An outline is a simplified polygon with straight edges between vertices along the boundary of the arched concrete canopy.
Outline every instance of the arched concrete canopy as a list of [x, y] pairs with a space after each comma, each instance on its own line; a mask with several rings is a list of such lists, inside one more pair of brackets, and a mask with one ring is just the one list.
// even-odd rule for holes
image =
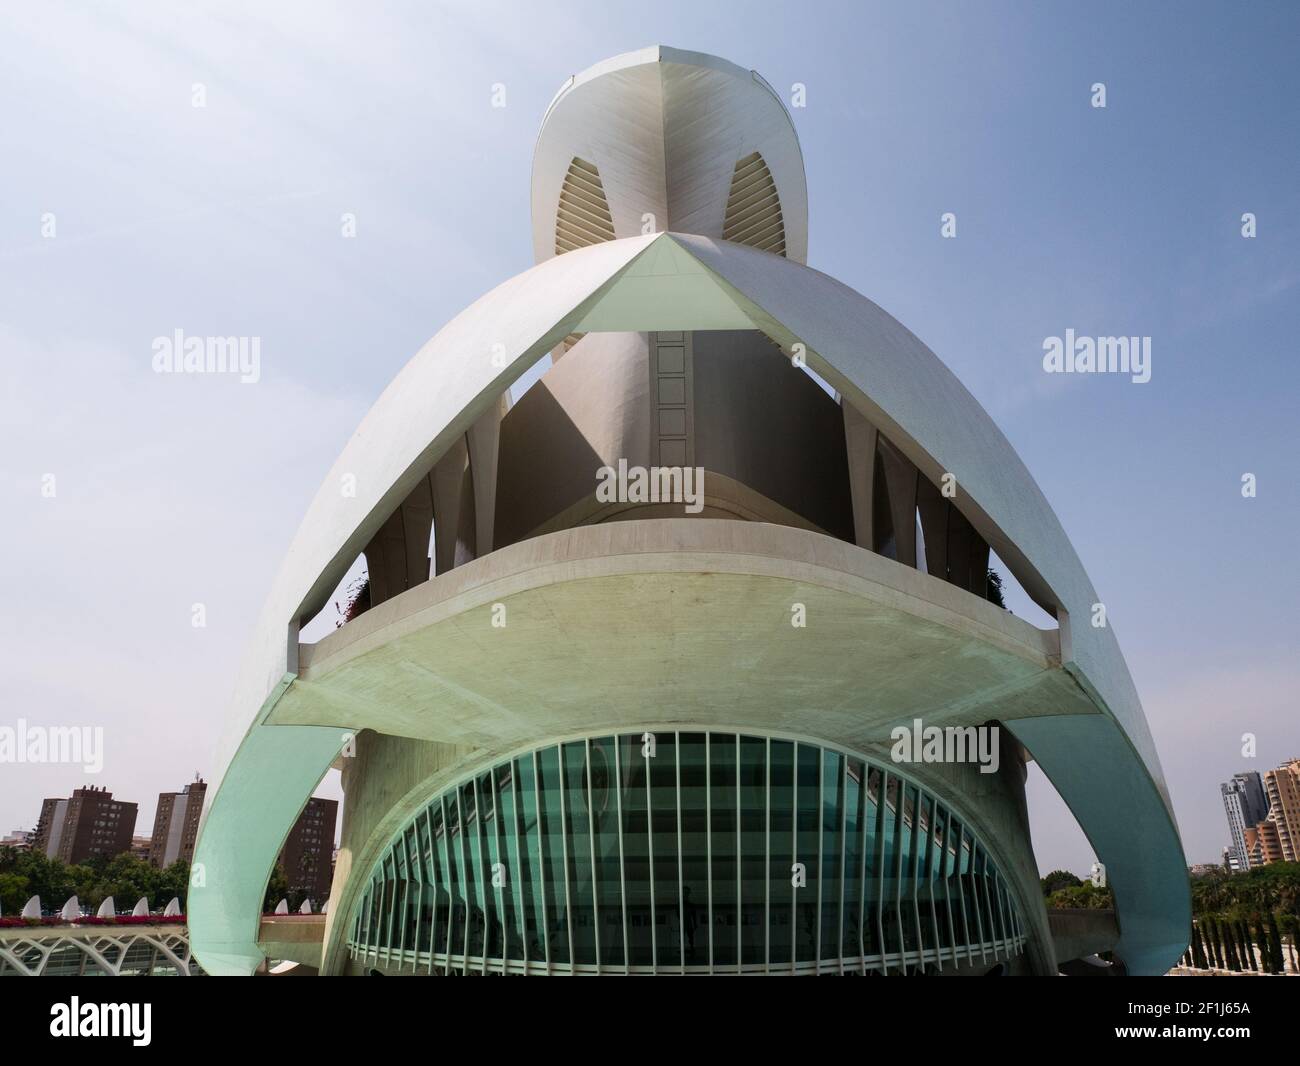
[[[1108, 869], [1122, 932], [1118, 952], [1133, 973], [1160, 973], [1182, 952], [1191, 920], [1184, 859], [1155, 751], [1130, 677], [1111, 629], [1069, 626], [1069, 618], [1088, 616], [1097, 596], [1052, 510], [1005, 438], [962, 384], [919, 340], [875, 304], [825, 275], [780, 257], [720, 241], [678, 234], [656, 234], [600, 244], [556, 257], [504, 283], [456, 317], [409, 362], [367, 415], [314, 500], [273, 588], [238, 685], [228, 750], [196, 851], [206, 883], [191, 892], [190, 925], [195, 952], [209, 973], [248, 973], [262, 960], [256, 942], [261, 898], [271, 866], [293, 820], [347, 738], [335, 727], [265, 725], [265, 719], [296, 674], [297, 622], [315, 613], [376, 530], [438, 458], [528, 366], [571, 332], [759, 328], [786, 345], [805, 344], [809, 364], [880, 427], [928, 477], [954, 472], [964, 513], [1030, 592], [1060, 618], [1063, 662], [1102, 714], [1016, 722], [1015, 730], [1070, 806]], [[355, 480], [355, 496], [339, 490], [345, 476]]]

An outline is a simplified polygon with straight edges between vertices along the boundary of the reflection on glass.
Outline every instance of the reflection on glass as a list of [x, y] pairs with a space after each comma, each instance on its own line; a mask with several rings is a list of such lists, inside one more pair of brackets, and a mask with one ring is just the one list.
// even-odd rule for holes
[[356, 957], [431, 973], [712, 971], [914, 973], [1018, 954], [1025, 935], [1013, 894], [981, 842], [938, 798], [891, 768], [823, 746], [773, 737], [670, 731], [569, 740], [498, 763], [436, 796], [392, 839], [355, 904], [348, 945]]

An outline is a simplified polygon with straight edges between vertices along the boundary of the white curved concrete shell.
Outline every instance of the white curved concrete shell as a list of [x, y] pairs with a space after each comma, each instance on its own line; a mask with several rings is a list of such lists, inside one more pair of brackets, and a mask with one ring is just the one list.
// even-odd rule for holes
[[658, 46], [613, 57], [568, 80], [549, 107], [537, 142], [532, 175], [533, 244], [537, 263], [554, 256], [557, 211], [566, 174], [575, 156], [592, 164], [598, 171], [617, 239], [645, 233], [645, 215], [654, 216], [653, 229], [722, 237], [736, 164], [757, 151], [769, 169], [779, 197], [789, 259], [807, 261], [808, 205], [803, 159], [792, 121], [771, 87], [755, 73], [715, 56]]
[[[1116, 952], [1133, 973], [1162, 973], [1184, 948], [1191, 912], [1182, 851], [1156, 754], [1135, 689], [1112, 631], [1087, 624], [1096, 593], [1051, 508], [1005, 438], [966, 389], [925, 345], [870, 300], [796, 260], [693, 232], [627, 236], [552, 256], [535, 225], [539, 265], [507, 281], [462, 312], [419, 351], [370, 410], [315, 497], [268, 598], [239, 679], [222, 766], [195, 852], [206, 882], [191, 893], [189, 922], [195, 954], [209, 973], [250, 973], [261, 960], [257, 924], [267, 877], [292, 821], [353, 732], [365, 729], [500, 754], [531, 738], [581, 730], [610, 695], [565, 657], [555, 627], [596, 612], [604, 621], [583, 632], [648, 675], [665, 652], [662, 642], [618, 639], [609, 606], [629, 586], [663, 617], [662, 638], [682, 653], [690, 684], [725, 703], [726, 686], [716, 668], [743, 647], [767, 655], [768, 727], [865, 747], [899, 721], [1003, 721], [1038, 762], [1077, 817], [1109, 873], [1122, 934]], [[722, 521], [634, 521], [538, 536], [494, 551], [387, 599], [318, 645], [300, 649], [297, 635], [394, 512], [483, 418], [492, 416], [509, 384], [567, 336], [580, 332], [759, 330], [787, 351], [802, 343], [809, 364], [931, 481], [955, 474], [961, 511], [1039, 604], [1059, 619], [1059, 631], [1040, 632], [958, 588], [853, 544], [796, 529]], [[522, 691], [455, 667], [484, 653], [468, 630], [498, 601], [518, 620], [499, 668], [563, 690], [542, 712], [525, 712]], [[719, 604], [750, 620], [790, 602], [794, 592], [844, 623], [805, 634], [807, 661], [782, 663], [772, 626], [752, 620], [741, 639], [720, 631]], [[569, 149], [554, 104], [539, 146], [534, 195], [535, 224], [552, 194], [547, 175]], [[959, 668], [944, 680], [889, 656], [889, 642], [918, 653], [939, 647]], [[856, 701], [867, 671], [882, 677], [897, 669], [896, 699]], [[334, 941], [353, 904], [345, 895], [328, 916]], [[678, 720], [666, 714], [630, 716], [629, 723]], [[693, 621], [680, 615], [683, 601], [700, 606]]]

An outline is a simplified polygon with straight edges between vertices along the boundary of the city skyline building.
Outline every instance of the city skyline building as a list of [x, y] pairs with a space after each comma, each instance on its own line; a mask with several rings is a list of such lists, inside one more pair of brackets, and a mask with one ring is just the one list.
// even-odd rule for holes
[[191, 862], [199, 827], [207, 785], [196, 772], [195, 781], [185, 785], [180, 792], [165, 792], [159, 794], [148, 852], [148, 861], [157, 868], [164, 868], [177, 861]]
[[1294, 759], [1264, 774], [1264, 786], [1269, 806], [1268, 818], [1276, 824], [1280, 851], [1284, 861], [1300, 861], [1300, 759]]
[[[1187, 866], [1154, 744], [1113, 629], [1095, 622], [1099, 597], [1050, 505], [989, 415], [929, 348], [876, 304], [808, 265], [808, 186], [799, 142], [785, 105], [758, 73], [714, 56], [659, 46], [612, 57], [565, 81], [543, 117], [531, 174], [533, 267], [493, 289], [435, 334], [376, 402], [315, 497], [270, 593], [240, 678], [195, 860], [223, 872], [190, 893], [192, 950], [210, 974], [251, 974], [262, 961], [258, 913], [284, 837], [328, 768], [339, 768], [346, 800], [321, 957], [321, 973], [1053, 973], [1098, 946], [1053, 939], [1027, 825], [1026, 762], [1038, 763], [1093, 843], [1116, 901], [1105, 944], [1124, 973], [1163, 973], [1184, 952], [1191, 922]], [[342, 626], [312, 644], [299, 637], [362, 557], [367, 585]], [[994, 558], [1051, 620], [1041, 629], [995, 604], [988, 585]], [[900, 756], [892, 735], [915, 726], [971, 739], [967, 755]], [[510, 387], [549, 355], [552, 365], [516, 399]]]
[[1244, 834], [1247, 862], [1247, 867], [1252, 869], [1284, 860], [1282, 851], [1277, 823], [1269, 819], [1265, 819], [1252, 826], [1247, 827]]
[[43, 802], [32, 845], [48, 857], [72, 866], [94, 856], [110, 858], [131, 850], [138, 805], [134, 802], [115, 800], [112, 793], [103, 787], [87, 786], [75, 790], [69, 798], [47, 798]]
[[279, 858], [287, 883], [287, 891], [296, 897], [304, 897], [312, 901], [315, 909], [319, 910], [329, 897], [333, 866], [333, 855], [339, 804], [336, 800], [311, 797], [289, 832]]
[[1247, 869], [1250, 865], [1245, 835], [1246, 830], [1267, 817], [1269, 807], [1260, 774], [1254, 770], [1235, 774], [1231, 781], [1220, 784], [1221, 796], [1230, 832], [1231, 848], [1240, 869]]

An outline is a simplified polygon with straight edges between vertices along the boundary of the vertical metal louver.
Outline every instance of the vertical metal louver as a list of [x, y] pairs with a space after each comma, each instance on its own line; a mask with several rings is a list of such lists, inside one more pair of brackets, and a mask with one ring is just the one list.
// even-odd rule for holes
[[757, 151], [737, 161], [732, 179], [723, 226], [723, 239], [785, 256], [786, 252], [785, 230], [779, 197], [775, 183], [767, 166]]
[[612, 219], [597, 167], [575, 156], [570, 165], [562, 186], [556, 220], [556, 255], [594, 244], [614, 240], [615, 234]]

